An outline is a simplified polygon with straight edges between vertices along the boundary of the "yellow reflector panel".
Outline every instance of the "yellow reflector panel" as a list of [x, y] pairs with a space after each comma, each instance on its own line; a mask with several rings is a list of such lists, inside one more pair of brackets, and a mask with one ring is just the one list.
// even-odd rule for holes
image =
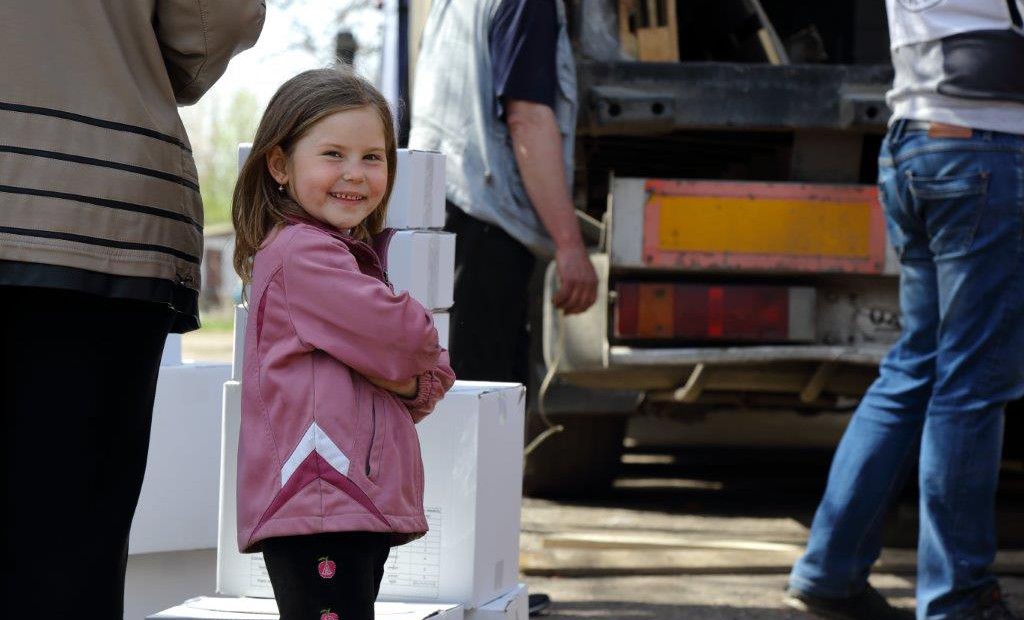
[[667, 251], [712, 252], [727, 252], [747, 254], [778, 254], [806, 256], [869, 257], [871, 204], [864, 202], [835, 202], [815, 200], [765, 199], [721, 197], [661, 196], [656, 199], [660, 204], [659, 240], [661, 249]]

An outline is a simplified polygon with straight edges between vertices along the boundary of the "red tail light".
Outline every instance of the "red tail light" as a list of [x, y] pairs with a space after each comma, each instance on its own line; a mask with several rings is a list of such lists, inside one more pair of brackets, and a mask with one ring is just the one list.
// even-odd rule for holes
[[814, 289], [806, 287], [645, 283], [620, 283], [616, 285], [617, 297], [614, 321], [614, 336], [624, 339], [669, 339], [699, 341], [775, 342], [812, 341], [814, 337]]

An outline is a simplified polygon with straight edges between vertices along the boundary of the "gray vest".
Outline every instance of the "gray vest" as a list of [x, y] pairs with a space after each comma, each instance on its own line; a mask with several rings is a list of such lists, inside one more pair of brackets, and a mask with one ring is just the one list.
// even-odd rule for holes
[[[497, 115], [489, 42], [489, 31], [494, 16], [502, 0], [434, 0], [427, 19], [416, 67], [409, 148], [441, 151], [447, 156], [447, 199], [475, 218], [497, 225], [537, 254], [548, 256], [553, 254], [553, 244], [530, 202], [517, 167], [507, 126]], [[556, 63], [559, 86], [554, 113], [562, 135], [566, 175], [571, 193], [577, 99], [576, 70], [567, 31], [563, 0], [553, 0], [557, 7], [559, 26]]]

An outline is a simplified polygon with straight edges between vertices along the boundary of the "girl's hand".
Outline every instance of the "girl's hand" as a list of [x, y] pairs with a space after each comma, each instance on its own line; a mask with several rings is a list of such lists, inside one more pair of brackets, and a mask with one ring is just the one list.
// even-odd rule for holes
[[416, 396], [418, 389], [418, 377], [414, 377], [408, 381], [402, 382], [391, 381], [384, 379], [367, 376], [367, 380], [379, 387], [394, 393], [402, 397], [409, 398]]

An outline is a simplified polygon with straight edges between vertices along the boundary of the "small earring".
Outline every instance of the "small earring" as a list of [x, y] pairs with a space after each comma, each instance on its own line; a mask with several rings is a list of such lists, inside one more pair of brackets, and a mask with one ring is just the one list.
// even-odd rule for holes
[[278, 188], [279, 193], [284, 193], [284, 187], [281, 183], [280, 185], [279, 183]]

